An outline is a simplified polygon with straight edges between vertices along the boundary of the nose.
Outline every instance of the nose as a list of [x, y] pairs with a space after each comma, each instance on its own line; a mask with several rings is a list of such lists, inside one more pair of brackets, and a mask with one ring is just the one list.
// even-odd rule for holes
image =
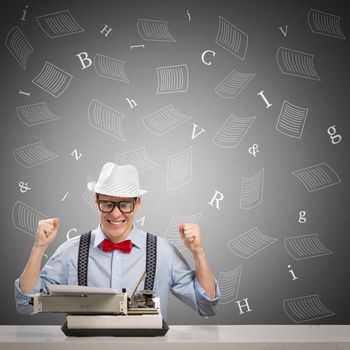
[[110, 215], [111, 214], [114, 216], [119, 215], [117, 216], [122, 215], [124, 214], [119, 210], [119, 209], [117, 205], [115, 205], [111, 213], [110, 211]]

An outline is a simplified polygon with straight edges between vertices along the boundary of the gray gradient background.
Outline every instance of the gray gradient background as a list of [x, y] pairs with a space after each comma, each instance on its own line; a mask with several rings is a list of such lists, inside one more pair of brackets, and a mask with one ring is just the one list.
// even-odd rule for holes
[[[163, 237], [174, 214], [186, 216], [201, 212], [200, 223], [208, 257], [215, 276], [243, 265], [239, 294], [236, 301], [248, 298], [251, 311], [240, 315], [236, 302], [220, 305], [218, 315], [205, 320], [174, 298], [170, 300], [168, 322], [172, 324], [286, 324], [293, 323], [283, 311], [283, 300], [317, 293], [325, 306], [334, 312], [334, 316], [307, 322], [318, 324], [349, 324], [349, 284], [348, 155], [347, 141], [349, 85], [349, 15], [342, 1], [214, 1], [210, 2], [180, 1], [30, 1], [7, 1], [6, 11], [2, 10], [1, 81], [2, 116], [1, 131], [2, 188], [1, 211], [2, 235], [1, 253], [0, 324], [61, 324], [64, 315], [18, 315], [15, 310], [13, 283], [22, 271], [33, 244], [33, 238], [13, 226], [11, 212], [14, 203], [19, 200], [47, 215], [60, 217], [61, 225], [57, 239], [47, 252], [49, 257], [66, 238], [66, 232], [75, 226], [80, 234], [97, 227], [98, 215], [83, 199], [88, 175], [96, 179], [103, 164], [114, 159], [117, 154], [145, 146], [148, 155], [160, 166], [140, 174], [142, 187], [150, 192], [143, 198], [143, 208], [137, 218], [145, 217], [144, 229]], [[126, 115], [123, 126], [127, 142], [120, 141], [91, 127], [88, 121], [87, 108], [93, 97]], [[314, 66], [322, 81], [317, 81], [281, 74], [276, 61], [276, 52], [279, 46], [314, 54]], [[164, 136], [155, 136], [144, 128], [141, 118], [171, 103], [192, 119]], [[34, 17], [68, 9], [86, 32], [54, 39], [48, 38], [37, 24]], [[341, 184], [311, 193], [290, 172], [324, 162], [333, 167], [342, 180]], [[255, 121], [237, 148], [225, 149], [216, 146], [211, 140], [230, 114], [241, 116], [257, 116]], [[243, 260], [228, 250], [227, 242], [255, 226], [262, 232], [279, 240], [250, 258]], [[57, 99], [31, 83], [47, 59], [74, 76], [68, 89]], [[220, 15], [248, 34], [249, 44], [245, 60], [241, 61], [215, 43]], [[97, 53], [123, 60], [129, 84], [98, 77], [92, 65], [84, 71], [76, 54], [87, 51], [91, 59]], [[277, 132], [275, 126], [284, 99], [309, 109], [302, 139], [294, 139]], [[317, 258], [297, 261], [291, 258], [284, 247], [283, 238], [318, 233], [320, 240], [333, 254]], [[167, 191], [167, 158], [193, 145], [193, 177], [190, 183], [175, 190]], [[189, 87], [187, 93], [157, 94], [157, 67], [187, 64], [189, 72]], [[347, 40], [342, 40], [312, 33], [306, 20], [309, 8], [341, 16], [340, 26]], [[49, 150], [59, 155], [56, 159], [28, 169], [21, 166], [13, 159], [12, 150], [42, 140]], [[241, 180], [250, 176], [265, 168], [263, 204], [249, 211], [240, 209]], [[35, 50], [29, 57], [26, 70], [22, 69], [4, 45], [7, 32], [15, 26], [19, 26]], [[137, 18], [168, 21], [175, 43], [143, 41], [136, 29]], [[18, 119], [16, 107], [46, 101], [49, 109], [61, 119], [29, 128]], [[257, 74], [236, 99], [224, 99], [213, 91], [233, 68], [241, 72]], [[343, 141], [333, 146], [326, 129], [335, 123]], [[225, 195], [219, 210], [208, 204], [216, 189]], [[208, 49], [216, 51], [210, 67], [201, 62], [201, 53]], [[207, 131], [191, 140], [193, 122]], [[255, 159], [247, 150], [253, 143], [258, 144], [260, 151]], [[31, 191], [21, 193], [18, 185], [21, 180], [29, 184]], [[298, 219], [300, 210], [307, 211], [307, 223], [299, 224]], [[272, 106], [269, 110], [258, 94], [262, 89]], [[113, 29], [107, 38], [100, 33], [105, 24]], [[25, 23], [20, 20], [25, 4], [29, 6]], [[83, 154], [78, 161], [70, 154], [75, 148]], [[138, 106], [131, 109], [125, 98], [135, 99]], [[286, 38], [278, 28], [285, 25], [289, 27]], [[287, 265], [292, 267], [298, 279], [293, 281]], [[146, 47], [130, 50], [130, 45], [142, 45]], [[18, 93], [20, 89], [31, 93], [30, 97]], [[185, 255], [192, 265], [191, 255], [185, 251]], [[62, 196], [69, 191], [68, 197], [61, 203]], [[189, 23], [187, 9], [192, 16]]]

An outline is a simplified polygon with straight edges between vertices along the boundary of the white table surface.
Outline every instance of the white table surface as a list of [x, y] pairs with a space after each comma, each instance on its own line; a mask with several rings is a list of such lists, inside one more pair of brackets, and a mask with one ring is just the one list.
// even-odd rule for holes
[[118, 349], [163, 350], [208, 349], [213, 350], [228, 349], [233, 350], [237, 349], [244, 350], [276, 350], [290, 350], [294, 349], [305, 350], [324, 350], [328, 349], [341, 350], [350, 350], [350, 325], [256, 325], [186, 326], [169, 326], [169, 330], [165, 336], [159, 337], [66, 337], [58, 326], [31, 326], [0, 326], [0, 350], [7, 350], [21, 349], [28, 350], [52, 350], [76, 349], [83, 350], [97, 349], [101, 350]]

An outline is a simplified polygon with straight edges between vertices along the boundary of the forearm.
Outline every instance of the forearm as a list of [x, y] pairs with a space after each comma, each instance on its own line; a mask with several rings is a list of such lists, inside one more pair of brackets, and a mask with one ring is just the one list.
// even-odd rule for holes
[[39, 278], [40, 274], [42, 258], [46, 248], [33, 246], [30, 256], [26, 265], [20, 278], [19, 285], [23, 293], [30, 293], [36, 284]]
[[210, 298], [213, 299], [216, 297], [216, 287], [214, 278], [208, 263], [208, 261], [205, 253], [204, 250], [199, 251], [201, 252], [197, 252], [193, 255], [195, 260], [196, 268], [196, 276], [197, 280], [201, 286], [207, 293]]

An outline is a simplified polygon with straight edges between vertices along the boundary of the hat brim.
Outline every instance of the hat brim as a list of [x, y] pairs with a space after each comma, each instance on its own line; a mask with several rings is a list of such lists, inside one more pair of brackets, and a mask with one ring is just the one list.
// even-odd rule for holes
[[106, 186], [100, 186], [95, 182], [89, 182], [87, 185], [88, 189], [93, 192], [105, 195], [113, 196], [118, 197], [124, 197], [129, 198], [140, 197], [148, 192], [145, 190], [138, 189], [134, 187], [132, 188], [125, 188], [124, 186], [118, 187], [120, 186], [112, 186], [114, 187]]

